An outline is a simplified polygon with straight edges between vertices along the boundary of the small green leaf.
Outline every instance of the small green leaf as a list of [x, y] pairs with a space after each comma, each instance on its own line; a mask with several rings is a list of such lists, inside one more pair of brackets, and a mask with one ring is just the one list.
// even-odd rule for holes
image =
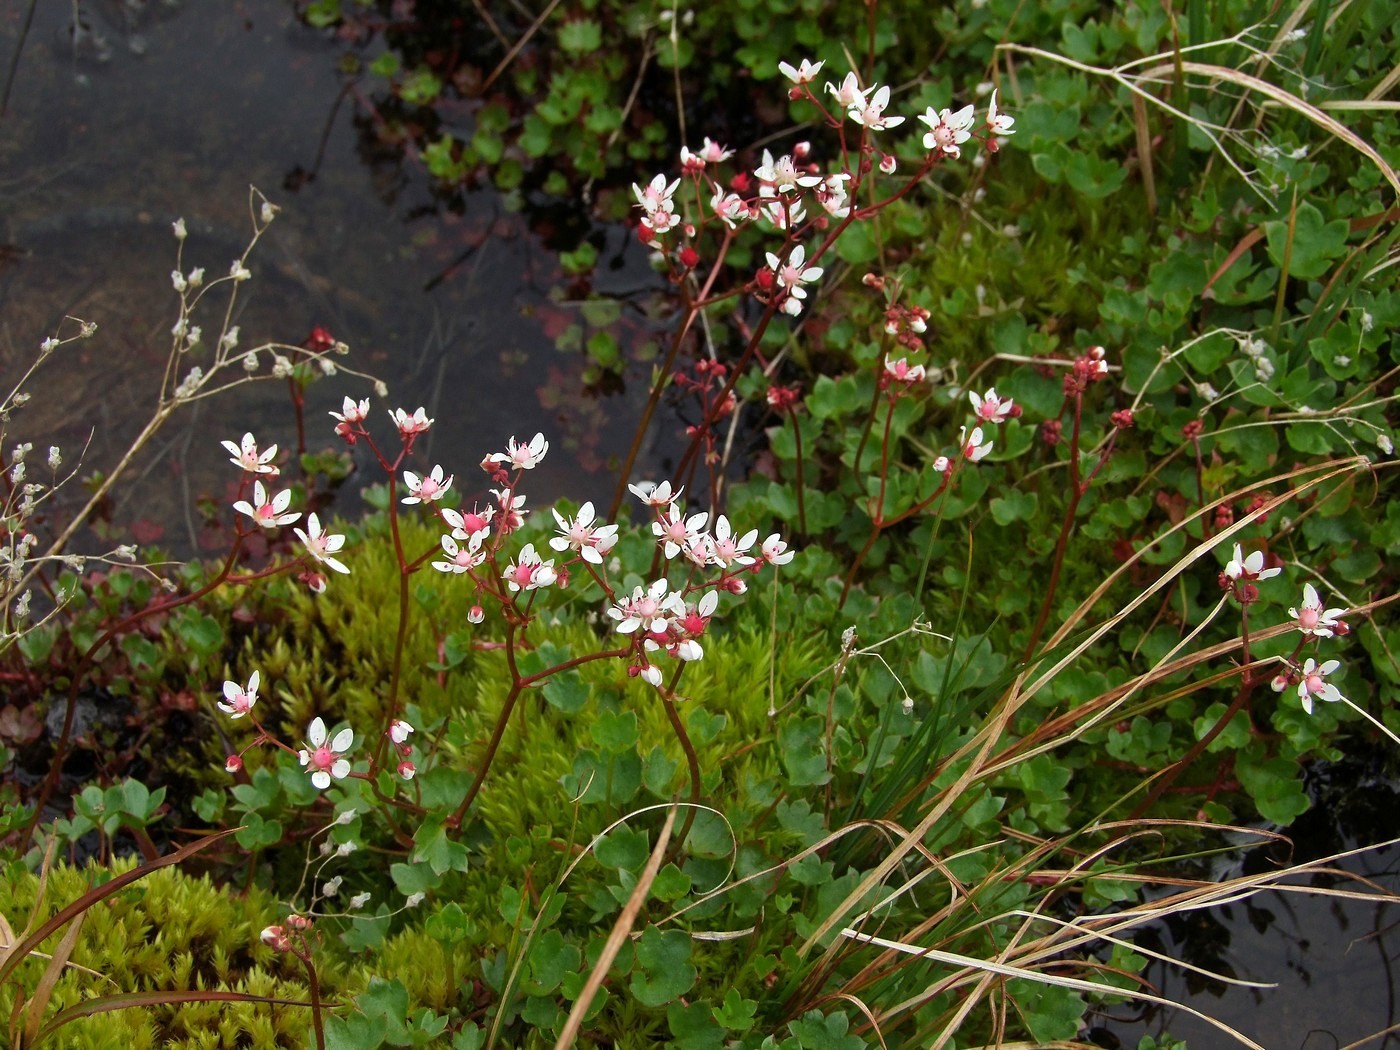
[[662, 932], [653, 926], [646, 929], [636, 943], [636, 957], [638, 970], [632, 974], [630, 985], [633, 996], [646, 1007], [661, 1007], [675, 1001], [693, 986], [697, 973], [696, 968], [690, 964], [691, 940], [684, 931], [673, 929]]

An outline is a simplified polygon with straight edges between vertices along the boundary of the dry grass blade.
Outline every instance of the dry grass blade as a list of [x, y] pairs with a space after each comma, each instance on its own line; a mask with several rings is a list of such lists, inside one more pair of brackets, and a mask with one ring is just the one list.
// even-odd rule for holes
[[609, 968], [627, 937], [645, 901], [650, 888], [663, 863], [677, 811], [673, 805], [669, 810], [652, 852], [613, 928], [554, 1045], [556, 1050], [566, 1050], [576, 1039], [588, 1010], [607, 975]]
[[[1182, 62], [1180, 68], [1185, 72], [1239, 85], [1269, 98], [1286, 108], [1304, 117], [1345, 144], [1368, 158], [1396, 192], [1400, 195], [1400, 175], [1370, 143], [1314, 105], [1262, 79], [1227, 67], [1206, 63]], [[1171, 72], [1173, 67], [1159, 66], [1144, 71], [1141, 75], [1145, 80], [1159, 77]]]
[[42, 1020], [54, 990], [77, 943], [87, 912], [83, 912], [71, 923], [53, 954], [26, 1007], [27, 1020], [25, 1025], [24, 1046], [31, 1046], [38, 1042]]
[[988, 973], [1095, 994], [1108, 994], [1180, 1009], [1208, 1023], [1253, 1050], [1266, 1050], [1261, 1045], [1225, 1023], [1187, 1005], [1162, 997], [1131, 989], [1123, 989], [1082, 979], [1046, 973], [1033, 969], [985, 960], [862, 933], [849, 928], [842, 928], [841, 935], [856, 941], [897, 951], [979, 974]]

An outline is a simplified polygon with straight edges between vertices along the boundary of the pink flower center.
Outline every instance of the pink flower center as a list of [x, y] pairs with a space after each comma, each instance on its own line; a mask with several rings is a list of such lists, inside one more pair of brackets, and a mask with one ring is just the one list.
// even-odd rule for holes
[[326, 743], [310, 751], [309, 758], [309, 765], [316, 770], [328, 771], [335, 762], [335, 754]]
[[1309, 694], [1316, 694], [1322, 692], [1325, 686], [1325, 682], [1322, 676], [1315, 672], [1306, 676], [1304, 680], [1304, 686]]
[[954, 144], [955, 133], [951, 127], [943, 123], [939, 123], [933, 130], [933, 136], [936, 142], [942, 147], [947, 147]]
[[527, 587], [530, 583], [534, 574], [535, 566], [528, 564], [519, 564], [510, 573], [511, 579], [521, 587]]
[[1317, 627], [1320, 621], [1319, 611], [1312, 607], [1305, 606], [1299, 611], [1298, 618], [1299, 626], [1305, 629], [1311, 629]]

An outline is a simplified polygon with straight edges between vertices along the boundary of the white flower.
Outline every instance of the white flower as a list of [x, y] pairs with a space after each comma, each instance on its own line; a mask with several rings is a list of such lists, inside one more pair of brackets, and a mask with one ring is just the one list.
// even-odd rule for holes
[[1232, 581], [1242, 578], [1249, 580], [1263, 580], [1278, 575], [1282, 569], [1278, 567], [1264, 569], [1264, 552], [1255, 550], [1247, 557], [1243, 556], [1241, 544], [1234, 544], [1233, 556], [1224, 569], [1224, 575]]
[[1310, 657], [1305, 663], [1298, 686], [1298, 692], [1304, 709], [1308, 714], [1312, 714], [1314, 698], [1329, 702], [1337, 702], [1345, 699], [1336, 686], [1326, 681], [1326, 677], [1336, 672], [1341, 666], [1339, 661], [1331, 660], [1319, 665]]
[[663, 480], [660, 484], [647, 481], [629, 484], [629, 490], [646, 505], [657, 508], [665, 507], [679, 499], [684, 487], [679, 488], [672, 492], [670, 480]]
[[291, 512], [287, 510], [293, 494], [290, 489], [282, 490], [270, 499], [261, 481], [254, 481], [253, 502], [238, 501], [233, 504], [234, 509], [248, 516], [261, 527], [272, 528], [291, 524], [300, 519], [300, 512]]
[[322, 790], [329, 787], [332, 779], [342, 779], [349, 774], [352, 764], [343, 756], [353, 747], [354, 731], [348, 727], [342, 730], [329, 743], [325, 723], [317, 716], [308, 727], [306, 746], [298, 752], [301, 765], [308, 768], [314, 786]]
[[799, 85], [810, 83], [820, 71], [824, 64], [824, 60], [813, 63], [805, 57], [797, 68], [784, 61], [780, 61], [778, 65], [779, 71], [793, 83]]
[[849, 72], [839, 86], [835, 86], [829, 82], [825, 84], [826, 89], [833, 97], [838, 106], [848, 109], [859, 106], [864, 105], [864, 94], [861, 90], [855, 73]]
[[926, 150], [937, 151], [955, 158], [961, 156], [960, 145], [971, 137], [971, 129], [975, 119], [973, 106], [969, 104], [955, 113], [948, 108], [936, 113], [931, 105], [918, 119], [931, 128], [923, 137], [923, 144]]
[[428, 503], [440, 499], [451, 486], [453, 479], [449, 474], [444, 481], [444, 472], [441, 465], [435, 465], [429, 475], [421, 478], [412, 471], [404, 470], [403, 477], [410, 494], [402, 498], [401, 502], [405, 504]]
[[1346, 610], [1339, 608], [1323, 609], [1318, 593], [1311, 584], [1305, 584], [1303, 602], [1299, 608], [1289, 608], [1289, 615], [1295, 619], [1297, 628], [1304, 634], [1320, 637], [1333, 637], [1338, 624], [1339, 618]]
[[548, 450], [549, 445], [542, 433], [537, 433], [528, 444], [518, 444], [513, 436], [509, 439], [506, 452], [493, 454], [487, 458], [492, 462], [507, 464], [517, 469], [532, 469], [541, 462]]
[[669, 583], [664, 577], [655, 581], [645, 590], [639, 585], [633, 591], [631, 596], [618, 601], [608, 608], [607, 614], [618, 622], [617, 633], [630, 634], [641, 628], [646, 633], [661, 633], [665, 631], [672, 616], [684, 614], [684, 603], [679, 597], [669, 591]]
[[307, 520], [307, 531], [303, 532], [300, 528], [294, 529], [309, 554], [317, 561], [342, 574], [349, 574], [349, 569], [332, 555], [339, 551], [343, 546], [346, 537], [342, 534], [327, 534], [322, 531], [317, 514], [311, 513]]
[[483, 541], [488, 534], [488, 530], [483, 529], [468, 535], [462, 533], [467, 545], [459, 546], [455, 529], [453, 534], [444, 534], [441, 539], [441, 545], [449, 561], [432, 561], [432, 566], [439, 571], [452, 574], [460, 574], [480, 566], [485, 560], [487, 553], [481, 550]]
[[782, 539], [780, 535], [775, 533], [767, 537], [761, 547], [761, 553], [764, 561], [774, 566], [788, 564], [794, 556], [794, 552], [788, 549], [788, 544]]
[[390, 412], [391, 416], [402, 437], [406, 438], [420, 434], [427, 431], [435, 420], [427, 418], [424, 407], [418, 407], [411, 416], [402, 408], [395, 409]]
[[998, 112], [997, 103], [997, 91], [993, 90], [990, 101], [987, 119], [987, 126], [994, 135], [1007, 136], [1015, 133], [1011, 126], [1014, 122], [1014, 118]]
[[511, 591], [528, 591], [550, 586], [557, 581], [557, 575], [553, 567], [553, 560], [544, 561], [539, 558], [532, 543], [528, 543], [522, 549], [514, 562], [508, 566], [503, 575]]
[[884, 130], [896, 127], [904, 121], [904, 116], [884, 116], [884, 110], [889, 101], [890, 89], [887, 85], [879, 87], [873, 95], [850, 107], [847, 114], [849, 119], [871, 130]]
[[225, 681], [223, 688], [224, 701], [218, 702], [217, 706], [232, 718], [236, 719], [248, 714], [257, 701], [257, 693], [259, 682], [259, 671], [254, 669], [245, 687], [234, 681]]
[[277, 467], [271, 464], [271, 460], [276, 456], [279, 447], [275, 444], [260, 452], [252, 433], [245, 433], [242, 439], [241, 445], [236, 445], [231, 441], [225, 440], [220, 443], [232, 455], [230, 462], [248, 472], [276, 476], [279, 472]]
[[550, 539], [550, 546], [556, 551], [561, 552], [571, 549], [577, 550], [584, 560], [595, 565], [602, 565], [604, 556], [616, 545], [618, 525], [614, 524], [594, 525], [595, 512], [593, 504], [589, 501], [584, 503], [574, 519], [567, 519], [556, 510], [552, 510], [561, 534]]
[[402, 744], [407, 740], [408, 736], [414, 732], [414, 728], [408, 723], [402, 720], [395, 720], [390, 724], [389, 731], [389, 735], [392, 741], [396, 744]]
[[983, 430], [979, 427], [974, 428], [969, 436], [966, 426], [960, 428], [959, 445], [965, 458], [971, 462], [977, 462], [990, 453], [994, 442], [990, 441], [983, 442], [984, 435]]

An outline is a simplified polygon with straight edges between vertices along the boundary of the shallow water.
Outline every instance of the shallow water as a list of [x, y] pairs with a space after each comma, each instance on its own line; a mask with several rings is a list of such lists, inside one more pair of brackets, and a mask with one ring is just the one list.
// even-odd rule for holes
[[[578, 315], [577, 303], [560, 302], [559, 223], [544, 210], [516, 214], [490, 189], [470, 191], [459, 197], [460, 214], [435, 197], [420, 164], [382, 154], [360, 130], [333, 39], [298, 24], [280, 0], [244, 0], [238, 3], [139, 6], [129, 22], [120, 4], [83, 5], [90, 29], [73, 40], [70, 4], [39, 3], [18, 64], [0, 148], [0, 359], [9, 375], [68, 314], [98, 323], [98, 336], [56, 354], [34, 400], [11, 425], [12, 439], [61, 444], [70, 463], [92, 435], [83, 470], [106, 467], [148, 416], [178, 309], [170, 281], [176, 246], [169, 223], [183, 216], [190, 230], [183, 265], [223, 275], [248, 239], [250, 184], [284, 209], [257, 250], [237, 313], [244, 348], [264, 339], [300, 343], [319, 324], [353, 347], [349, 363], [389, 382], [389, 405], [424, 406], [438, 421], [416, 459], [421, 468], [441, 460], [472, 491], [486, 486], [475, 465], [511, 437], [546, 432], [554, 453], [529, 479], [533, 505], [560, 495], [605, 500], [613, 491], [605, 462], [625, 449], [644, 389], [644, 370], [629, 376], [630, 394], [599, 398], [582, 392], [579, 355], [555, 350], [553, 336]], [[178, 550], [193, 549], [197, 528], [188, 509], [202, 491], [221, 498], [236, 479], [217, 443], [252, 429], [262, 441], [294, 442], [293, 418], [284, 385], [270, 383], [195, 407], [175, 420], [140, 466], [140, 478], [117, 492], [115, 517]], [[599, 284], [613, 296], [645, 295], [653, 282], [643, 252], [619, 229], [593, 227], [570, 216], [602, 249]], [[314, 386], [307, 408], [308, 447], [335, 445], [328, 415], [346, 393], [368, 396], [368, 384], [341, 376]], [[0, 59], [9, 70], [28, 4], [0, 8]], [[636, 343], [645, 323], [628, 317]]]

